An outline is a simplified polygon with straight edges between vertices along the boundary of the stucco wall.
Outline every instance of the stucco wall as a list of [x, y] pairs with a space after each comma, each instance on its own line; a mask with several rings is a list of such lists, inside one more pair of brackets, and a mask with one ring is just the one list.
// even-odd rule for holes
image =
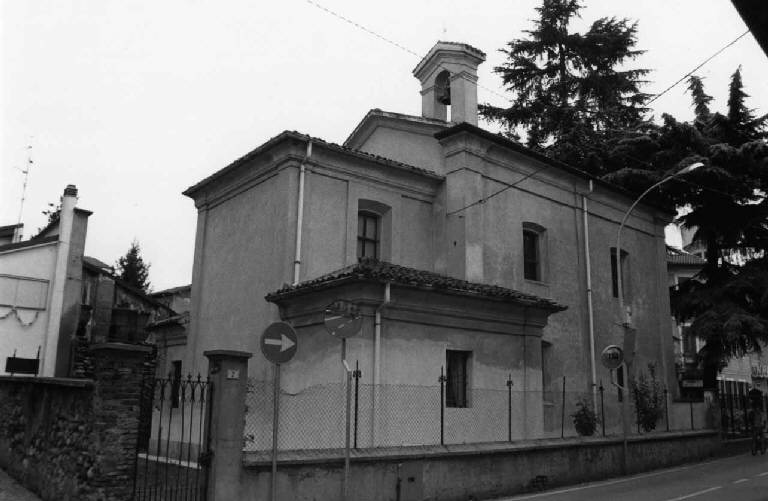
[[[3, 274], [47, 280], [48, 284], [43, 284], [48, 294], [43, 298], [46, 310], [38, 311], [19, 308], [18, 315], [12, 314], [5, 318], [0, 320], [0, 373], [5, 373], [5, 361], [16, 349], [18, 357], [29, 358], [35, 358], [38, 348], [42, 346], [49, 320], [51, 287], [56, 258], [57, 244], [52, 243], [30, 248], [24, 248], [0, 253], [0, 274]], [[10, 308], [6, 306], [0, 306], [0, 317], [10, 313]]]
[[358, 148], [367, 152], [400, 161], [404, 163], [428, 169], [441, 174], [444, 172], [441, 147], [431, 134], [439, 128], [431, 125], [421, 134], [412, 132], [388, 125], [383, 125], [375, 129]]

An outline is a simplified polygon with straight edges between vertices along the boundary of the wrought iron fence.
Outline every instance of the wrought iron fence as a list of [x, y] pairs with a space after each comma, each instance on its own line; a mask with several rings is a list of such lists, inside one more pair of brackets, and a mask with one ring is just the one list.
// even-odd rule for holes
[[208, 402], [213, 390], [212, 384], [198, 375], [196, 379], [190, 375], [185, 378], [170, 375], [166, 378], [152, 378], [147, 381], [143, 392], [134, 473], [133, 500], [162, 501], [171, 500], [178, 501], [205, 500], [208, 455], [207, 432], [206, 427], [210, 421]]
[[[577, 384], [564, 378], [549, 391], [515, 389], [510, 379], [499, 381], [498, 388], [468, 388], [465, 402], [459, 405], [446, 399], [445, 381], [437, 372], [434, 385], [373, 384], [361, 383], [359, 374], [352, 376], [350, 444], [356, 448], [496, 442], [543, 438], [575, 437], [581, 435], [605, 436], [622, 434], [622, 399], [628, 398], [630, 434], [704, 428], [707, 424], [698, 403], [691, 421], [686, 420], [688, 405], [674, 404], [670, 408], [667, 390], [658, 390], [654, 399], [631, 391], [627, 394], [601, 384], [593, 392], [575, 391], [568, 386]], [[281, 387], [279, 394], [278, 450], [339, 449], [345, 446], [346, 390], [345, 382]], [[272, 450], [274, 399], [274, 382], [250, 379], [246, 398], [245, 451], [263, 451]]]

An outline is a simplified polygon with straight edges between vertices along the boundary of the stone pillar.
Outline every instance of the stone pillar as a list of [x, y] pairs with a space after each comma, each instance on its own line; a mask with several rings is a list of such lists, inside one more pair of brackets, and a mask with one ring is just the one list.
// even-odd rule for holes
[[210, 421], [207, 427], [211, 458], [208, 476], [207, 496], [208, 501], [224, 501], [240, 499], [240, 475], [242, 468], [242, 453], [244, 436], [245, 398], [247, 386], [248, 360], [252, 355], [248, 352], [224, 350], [204, 351], [209, 363], [209, 380], [212, 385], [212, 392], [208, 402], [211, 410], [209, 414]]
[[91, 446], [91, 451], [94, 462], [88, 474], [93, 476], [89, 482], [95, 499], [102, 499], [112, 501], [129, 501], [132, 497], [134, 468], [138, 434], [142, 385], [147, 371], [147, 363], [151, 364], [152, 348], [148, 346], [117, 343], [104, 343], [91, 346], [94, 384], [93, 421], [94, 425], [93, 432], [94, 440]]

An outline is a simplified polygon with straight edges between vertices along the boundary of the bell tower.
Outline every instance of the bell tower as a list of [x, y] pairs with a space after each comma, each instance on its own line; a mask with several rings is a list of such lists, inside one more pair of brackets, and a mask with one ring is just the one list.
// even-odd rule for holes
[[414, 76], [421, 82], [422, 108], [422, 117], [448, 120], [448, 106], [451, 112], [450, 121], [456, 123], [466, 122], [477, 126], [477, 68], [485, 59], [485, 53], [467, 44], [452, 42], [439, 41], [420, 62], [413, 71]]

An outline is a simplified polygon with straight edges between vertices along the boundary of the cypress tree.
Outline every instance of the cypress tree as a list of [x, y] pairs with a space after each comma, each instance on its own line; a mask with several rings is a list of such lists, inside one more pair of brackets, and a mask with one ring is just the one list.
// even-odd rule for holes
[[116, 273], [118, 277], [130, 285], [147, 293], [150, 289], [149, 273], [150, 263], [145, 263], [141, 255], [140, 246], [138, 240], [133, 240], [129, 249], [126, 254], [118, 259], [115, 266]]
[[526, 145], [560, 160], [596, 173], [603, 171], [603, 151], [599, 146], [618, 131], [640, 121], [645, 111], [644, 104], [650, 96], [639, 91], [647, 69], [619, 69], [643, 52], [635, 49], [637, 25], [626, 19], [602, 18], [594, 22], [585, 34], [569, 32], [569, 25], [582, 8], [579, 0], [544, 0], [537, 9], [538, 17], [526, 38], [513, 40], [501, 52], [506, 55], [506, 61], [494, 69], [514, 98], [510, 107], [500, 108], [486, 104], [480, 106], [480, 114], [487, 120], [501, 124], [507, 137], [519, 138], [518, 131], [526, 134]]

